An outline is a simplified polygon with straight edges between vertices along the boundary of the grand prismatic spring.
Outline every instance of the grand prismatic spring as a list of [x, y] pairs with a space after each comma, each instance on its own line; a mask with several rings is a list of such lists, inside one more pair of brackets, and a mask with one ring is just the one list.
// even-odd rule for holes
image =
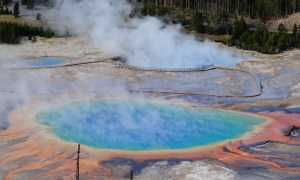
[[41, 112], [36, 115], [37, 121], [49, 126], [53, 132], [61, 138], [70, 141], [94, 147], [111, 149], [130, 150], [145, 150], [168, 149], [180, 149], [189, 148], [211, 144], [225, 140], [236, 138], [247, 132], [252, 130], [254, 125], [264, 122], [263, 118], [231, 112], [202, 108], [190, 108], [168, 104], [150, 103], [142, 103], [126, 101], [103, 101], [80, 102], [66, 105], [62, 107]]

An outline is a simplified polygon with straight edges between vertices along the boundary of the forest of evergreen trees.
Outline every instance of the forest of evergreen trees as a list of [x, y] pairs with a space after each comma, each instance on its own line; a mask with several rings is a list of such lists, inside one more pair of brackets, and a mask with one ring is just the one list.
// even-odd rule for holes
[[[246, 17], [267, 19], [272, 18], [278, 18], [286, 16], [292, 14], [296, 12], [300, 12], [300, 0], [127, 0], [133, 2], [137, 2], [145, 4], [152, 4], [156, 6], [165, 7], [182, 8], [217, 14], [225, 13], [231, 15], [237, 15]], [[51, 0], [22, 0], [26, 3], [31, 2], [36, 3], [51, 4], [54, 2]]]
[[27, 9], [32, 9], [34, 6], [34, 1], [32, 0], [22, 0], [21, 3], [22, 5], [26, 5]]
[[4, 22], [0, 22], [0, 43], [16, 44], [19, 43], [20, 38], [24, 36], [26, 36], [30, 39], [35, 36], [38, 36], [45, 37], [49, 38], [54, 36], [54, 32], [50, 29], [49, 28], [45, 30], [41, 27], [38, 27], [30, 26], [26, 24], [20, 25], [16, 23]]
[[[132, 2], [144, 3], [141, 13], [143, 15], [158, 16], [162, 16], [166, 15], [171, 16], [172, 23], [181, 23], [182, 25], [198, 32], [216, 35], [229, 35], [230, 39], [221, 42], [244, 49], [253, 50], [264, 53], [272, 54], [281, 52], [290, 48], [300, 48], [300, 26], [294, 24], [293, 33], [289, 33], [282, 23], [279, 27], [277, 31], [270, 32], [264, 24], [261, 24], [255, 28], [250, 30], [248, 26], [242, 17], [258, 18], [264, 20], [283, 17], [296, 12], [300, 12], [300, 0], [128, 0]], [[11, 23], [0, 23], [0, 42], [9, 43], [18, 43], [21, 36], [40, 36], [51, 37], [55, 34], [49, 29], [45, 31], [41, 28], [33, 27], [26, 25], [19, 25]], [[49, 0], [22, 0], [23, 5], [32, 5], [37, 2], [42, 3], [49, 3]], [[4, 9], [0, 9], [0, 13], [11, 13]]]
[[[255, 29], [250, 30], [243, 18], [233, 17], [229, 17], [229, 15], [225, 13], [222, 13], [215, 15], [194, 10], [183, 11], [183, 15], [181, 15], [181, 12], [172, 8], [156, 6], [153, 4], [148, 4], [143, 7], [142, 12], [143, 15], [159, 16], [170, 15], [180, 23], [200, 33], [215, 35], [229, 35], [231, 39], [220, 41], [223, 43], [227, 44], [231, 46], [236, 46], [243, 49], [257, 51], [262, 53], [271, 54], [277, 53], [281, 52], [290, 48], [300, 48], [300, 26], [295, 24], [293, 29], [293, 33], [289, 33], [282, 23], [279, 27], [277, 31], [270, 32], [265, 25], [261, 24]], [[188, 16], [192, 17], [189, 19], [187, 19]]]
[[145, 4], [153, 4], [157, 6], [170, 7], [183, 8], [190, 9], [217, 14], [224, 13], [233, 15], [232, 14], [246, 17], [267, 19], [272, 18], [276, 18], [283, 17], [296, 12], [300, 12], [300, 0], [129, 0], [135, 2], [139, 2]]
[[22, 5], [26, 5], [27, 9], [28, 7], [29, 9], [34, 7], [34, 5], [42, 4], [48, 6], [52, 6], [54, 2], [53, 0], [23, 0], [21, 1]]
[[281, 52], [290, 48], [300, 48], [300, 34], [299, 29], [300, 27], [295, 24], [292, 33], [289, 33], [285, 26], [281, 23], [278, 27], [278, 32], [270, 32], [265, 25], [261, 25], [255, 30], [250, 30], [244, 20], [242, 18], [235, 21], [233, 26], [232, 35], [230, 40], [226, 42], [230, 45], [233, 45], [243, 49], [256, 51], [267, 54], [273, 54]]
[[0, 15], [7, 15], [12, 14], [12, 11], [10, 10], [6, 7], [4, 9], [3, 5], [1, 8], [0, 6]]
[[12, 3], [12, 0], [0, 0], [0, 5], [8, 5], [6, 4]]

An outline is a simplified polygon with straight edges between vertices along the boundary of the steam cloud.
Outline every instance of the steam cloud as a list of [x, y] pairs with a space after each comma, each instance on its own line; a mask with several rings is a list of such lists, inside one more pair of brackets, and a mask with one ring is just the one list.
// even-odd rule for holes
[[[237, 62], [238, 58], [228, 51], [216, 47], [213, 43], [207, 41], [199, 43], [193, 36], [186, 35], [180, 32], [182, 26], [178, 25], [166, 25], [158, 19], [153, 17], [135, 18], [128, 18], [132, 10], [132, 6], [124, 0], [84, 0], [80, 1], [76, 0], [57, 0], [56, 7], [56, 12], [51, 14], [55, 22], [59, 21], [67, 25], [66, 29], [80, 35], [87, 35], [91, 37], [101, 50], [107, 53], [123, 56], [127, 59], [129, 64], [134, 65], [148, 67], [171, 67], [175, 68], [184, 67], [197, 67], [210, 64], [225, 65], [233, 65]], [[117, 99], [126, 96], [126, 84], [121, 81], [113, 81], [100, 78], [91, 74], [84, 76], [77, 75], [67, 79], [64, 74], [65, 70], [55, 72], [55, 76], [48, 71], [12, 71], [1, 71], [0, 86], [0, 113], [2, 117], [0, 120], [0, 131], [8, 127], [8, 114], [12, 109], [37, 98], [42, 100], [63, 102], [74, 99], [78, 96], [84, 98], [84, 94], [95, 93], [97, 97], [108, 97]], [[1, 59], [0, 65], [0, 69], [7, 67], [7, 61], [10, 60], [10, 64], [22, 60], [22, 52], [15, 52], [13, 47], [1, 45], [0, 54], [5, 57], [5, 61]], [[125, 92], [122, 94], [116, 93], [107, 91], [112, 87], [117, 91]], [[142, 100], [143, 95], [135, 95], [135, 98]], [[82, 94], [75, 95], [69, 92], [82, 92]], [[52, 96], [52, 94], [66, 94], [63, 96]], [[86, 111], [73, 113], [86, 113]], [[8, 51], [8, 49], [13, 49], [12, 51]], [[130, 119], [126, 122], [131, 122]]]
[[236, 64], [240, 57], [235, 55], [231, 52], [218, 47], [212, 42], [207, 41], [201, 42], [197, 41], [194, 36], [188, 35], [181, 32], [182, 25], [166, 24], [157, 18], [148, 16], [141, 18], [130, 18], [133, 6], [125, 0], [120, 0], [116, 1], [112, 0], [56, 0], [55, 10], [50, 17], [53, 21], [57, 21], [66, 26], [65, 29], [78, 35], [87, 35], [91, 37], [99, 48], [105, 52], [113, 55], [117, 55], [126, 58], [128, 64], [137, 66], [150, 67], [185, 68], [191, 67], [191, 68], [214, 64], [215, 65], [223, 65], [232, 66]]

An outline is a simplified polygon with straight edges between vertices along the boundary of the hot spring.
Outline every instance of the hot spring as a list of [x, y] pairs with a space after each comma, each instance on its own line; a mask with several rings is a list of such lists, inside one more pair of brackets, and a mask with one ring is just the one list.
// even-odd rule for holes
[[87, 101], [73, 102], [62, 106], [39, 111], [36, 115], [36, 120], [40, 123], [49, 126], [53, 133], [64, 140], [78, 143], [93, 147], [107, 149], [130, 150], [144, 150], [181, 149], [202, 146], [217, 143], [229, 139], [237, 138], [249, 131], [253, 130], [254, 126], [265, 122], [264, 118], [245, 114], [226, 111], [207, 108], [196, 108], [184, 106], [164, 103], [157, 103], [115, 100], [93, 100]]
[[67, 61], [66, 59], [57, 57], [45, 57], [43, 58], [27, 60], [25, 64], [28, 66], [35, 67], [48, 67], [62, 65], [66, 63]]

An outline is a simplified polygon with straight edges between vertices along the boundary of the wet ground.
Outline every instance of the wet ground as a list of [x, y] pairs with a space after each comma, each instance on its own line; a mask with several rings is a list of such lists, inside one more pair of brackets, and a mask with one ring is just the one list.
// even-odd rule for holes
[[[76, 144], [72, 143], [64, 147], [52, 147], [53, 142], [46, 143], [42, 146], [35, 141], [37, 130], [15, 132], [10, 120], [16, 118], [22, 121], [22, 113], [12, 113], [16, 108], [30, 105], [35, 101], [51, 103], [76, 99], [111, 97], [116, 98], [128, 98], [151, 99], [182, 103], [187, 103], [193, 106], [210, 106], [233, 110], [252, 112], [271, 112], [267, 115], [276, 119], [276, 123], [265, 131], [275, 132], [274, 138], [266, 135], [259, 135], [248, 141], [226, 145], [192, 154], [190, 158], [175, 154], [158, 159], [153, 155], [147, 158], [114, 157], [103, 160], [99, 154], [95, 160], [88, 159], [95, 156], [93, 151], [83, 149], [80, 175], [82, 179], [106, 179], [110, 177], [117, 179], [127, 179], [132, 175], [137, 179], [179, 179], [203, 178], [226, 179], [299, 179], [300, 175], [299, 134], [292, 137], [285, 136], [280, 130], [292, 124], [296, 125], [300, 123], [299, 111], [300, 105], [300, 63], [299, 59], [300, 51], [296, 50], [273, 56], [261, 55], [256, 53], [237, 50], [235, 51], [246, 54], [251, 57], [248, 62], [241, 62], [238, 67], [254, 73], [258, 76], [262, 84], [262, 93], [259, 97], [245, 98], [232, 98], [225, 97], [230, 95], [247, 96], [254, 94], [258, 91], [256, 81], [249, 74], [237, 71], [220, 69], [208, 71], [183, 73], [179, 72], [147, 72], [127, 69], [116, 66], [116, 62], [111, 59], [113, 55], [104, 54], [91, 45], [87, 39], [72, 38], [70, 39], [60, 39], [40, 40], [34, 44], [25, 43], [19, 46], [12, 47], [1, 45], [1, 55], [0, 100], [0, 111], [1, 115], [0, 124], [0, 179], [22, 179], [26, 178], [39, 179], [44, 179], [64, 177], [68, 179], [74, 177], [76, 170]], [[48, 56], [68, 58], [73, 66], [66, 66], [53, 68], [31, 69], [20, 67], [18, 63], [26, 59], [43, 57]], [[150, 91], [144, 94], [140, 91]], [[208, 172], [201, 174], [197, 172]], [[281, 115], [277, 114], [279, 110]]]

